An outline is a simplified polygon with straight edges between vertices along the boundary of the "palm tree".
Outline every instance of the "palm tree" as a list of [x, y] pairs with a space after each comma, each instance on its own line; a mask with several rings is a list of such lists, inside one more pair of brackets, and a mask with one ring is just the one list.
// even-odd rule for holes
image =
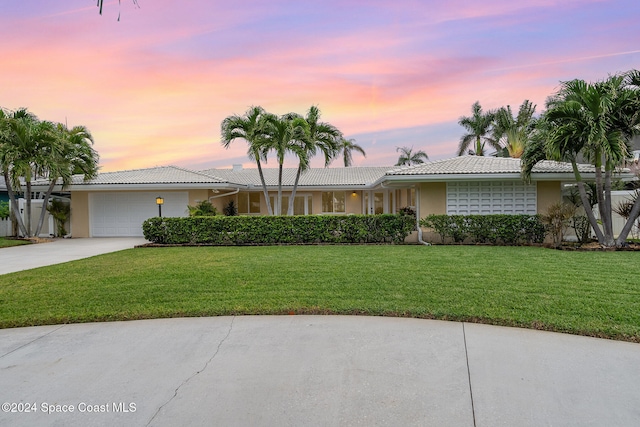
[[535, 120], [533, 117], [536, 107], [529, 100], [525, 100], [519, 108], [517, 118], [513, 116], [510, 105], [500, 108], [495, 114], [495, 122], [492, 140], [502, 142], [509, 157], [516, 158], [521, 157], [533, 131], [535, 124]]
[[57, 124], [55, 128], [56, 140], [45, 148], [47, 150], [40, 168], [40, 175], [49, 180], [49, 186], [43, 200], [43, 206], [37, 226], [35, 236], [39, 235], [44, 223], [45, 211], [55, 185], [61, 180], [62, 189], [70, 184], [73, 175], [82, 174], [85, 181], [95, 178], [98, 172], [98, 154], [93, 148], [93, 137], [87, 128], [83, 126], [76, 126], [71, 129], [62, 124]]
[[406, 147], [396, 147], [396, 151], [401, 153], [395, 166], [410, 166], [423, 163], [428, 160], [428, 156], [425, 151], [420, 150], [416, 152], [413, 152], [413, 147], [410, 148]]
[[[56, 149], [55, 127], [52, 122], [38, 120], [36, 116], [25, 109], [21, 109], [9, 114], [4, 120], [5, 129], [1, 146], [0, 159], [8, 191], [21, 232], [26, 237], [32, 237], [31, 216], [32, 184], [33, 180], [43, 175], [45, 168], [45, 164], [49, 161], [50, 153]], [[22, 222], [20, 216], [17, 212], [17, 200], [15, 196], [14, 189], [24, 193], [26, 224]], [[23, 191], [21, 180], [26, 184]]]
[[249, 145], [247, 154], [249, 159], [256, 162], [269, 215], [273, 215], [273, 211], [270, 200], [260, 160], [267, 161], [268, 146], [265, 140], [265, 136], [266, 118], [267, 114], [263, 108], [258, 106], [251, 106], [243, 116], [235, 115], [230, 116], [224, 119], [221, 125], [222, 145], [228, 149], [231, 143], [237, 139], [244, 139]]
[[304, 132], [296, 136], [295, 144], [299, 145], [300, 150], [306, 154], [299, 158], [299, 163], [294, 184], [288, 206], [287, 215], [292, 215], [294, 208], [294, 201], [300, 176], [309, 166], [309, 161], [319, 150], [324, 156], [326, 168], [337, 154], [339, 149], [339, 141], [344, 140], [340, 131], [331, 124], [319, 121], [320, 117], [320, 112], [317, 106], [312, 106], [308, 111], [303, 123], [296, 127], [298, 131], [302, 130]]
[[[540, 159], [548, 159], [571, 162], [583, 206], [589, 206], [587, 191], [577, 166], [578, 155], [581, 155], [595, 167], [595, 190], [602, 226], [602, 230], [591, 209], [585, 209], [591, 225], [601, 245], [609, 247], [623, 245], [630, 228], [626, 225], [616, 241], [613, 235], [611, 197], [611, 181], [614, 170], [627, 155], [630, 136], [637, 134], [640, 129], [640, 119], [637, 113], [637, 108], [640, 103], [640, 92], [632, 77], [633, 73], [615, 75], [604, 81], [593, 83], [577, 80], [562, 83], [561, 89], [547, 101], [547, 108], [533, 144], [525, 150], [523, 157], [523, 173], [525, 177], [530, 176], [531, 169]], [[633, 208], [640, 211], [640, 202]]]
[[341, 138], [339, 142], [339, 151], [342, 151], [342, 155], [344, 162], [344, 167], [350, 167], [353, 163], [352, 152], [357, 151], [365, 157], [367, 156], [363, 148], [357, 144], [356, 144], [354, 139], [349, 139]]
[[15, 114], [0, 108], [0, 165], [6, 185], [8, 194], [11, 201], [11, 207], [13, 215], [17, 221], [20, 232], [25, 236], [27, 235], [25, 226], [19, 211], [12, 183], [10, 178], [12, 174], [12, 166], [11, 162], [14, 155], [12, 123], [15, 118]]
[[282, 215], [282, 191], [283, 169], [285, 157], [288, 153], [292, 153], [298, 157], [303, 169], [308, 168], [308, 160], [307, 153], [297, 141], [304, 137], [306, 130], [307, 123], [302, 117], [294, 113], [285, 114], [281, 117], [267, 112], [264, 118], [264, 147], [270, 151], [275, 151], [276, 156], [278, 163], [278, 190], [276, 208], [273, 214], [278, 215]]
[[[465, 128], [468, 132], [461, 137], [458, 149], [458, 155], [461, 156], [467, 152], [479, 156], [483, 156], [485, 151], [485, 142], [497, 150], [501, 149], [500, 144], [489, 136], [494, 122], [495, 113], [493, 111], [483, 112], [479, 102], [477, 100], [472, 107], [472, 116], [466, 116], [460, 117], [458, 123]], [[471, 143], [474, 143], [474, 149], [470, 149]]]

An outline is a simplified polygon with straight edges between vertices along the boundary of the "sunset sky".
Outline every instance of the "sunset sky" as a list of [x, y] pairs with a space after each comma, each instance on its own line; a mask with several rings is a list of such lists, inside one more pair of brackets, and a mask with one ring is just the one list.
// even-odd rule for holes
[[[341, 0], [309, 1], [273, 0], [203, 1], [138, 0], [139, 8], [131, 0], [107, 1], [100, 17], [95, 0], [31, 0], [0, 2], [0, 106], [9, 109], [27, 107], [41, 119], [87, 126], [93, 134], [103, 171], [173, 165], [196, 169], [231, 167], [235, 162], [250, 167], [244, 141], [237, 141], [226, 151], [220, 144], [220, 122], [229, 115], [244, 113], [250, 105], [259, 105], [272, 113], [305, 112], [312, 105], [319, 105], [323, 120], [331, 123], [367, 150], [367, 158], [354, 154], [356, 166], [392, 166], [397, 160], [396, 146], [409, 146], [426, 151], [431, 159], [454, 157], [463, 130], [457, 123], [460, 116], [469, 115], [472, 103], [478, 100], [486, 110], [509, 104], [516, 109], [527, 98], [543, 110], [545, 99], [557, 89], [560, 81], [573, 79], [600, 80], [613, 73], [640, 67], [640, 2], [636, 0], [473, 0], [424, 1], [414, 0]], [[267, 166], [278, 165], [272, 156]], [[331, 166], [342, 166], [337, 159]]]

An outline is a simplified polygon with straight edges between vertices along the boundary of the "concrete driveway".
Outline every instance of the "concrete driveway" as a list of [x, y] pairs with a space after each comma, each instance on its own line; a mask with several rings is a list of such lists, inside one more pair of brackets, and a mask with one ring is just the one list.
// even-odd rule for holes
[[640, 345], [636, 344], [514, 328], [416, 319], [345, 316], [245, 316], [239, 317], [196, 318], [47, 326], [0, 330], [0, 425], [23, 426], [55, 425], [74, 426], [275, 426], [399, 426], [636, 426], [640, 424]]
[[143, 238], [87, 238], [65, 239], [56, 239], [51, 242], [4, 248], [0, 249], [0, 274], [4, 274], [86, 258], [106, 253], [114, 252], [134, 247], [148, 242]]

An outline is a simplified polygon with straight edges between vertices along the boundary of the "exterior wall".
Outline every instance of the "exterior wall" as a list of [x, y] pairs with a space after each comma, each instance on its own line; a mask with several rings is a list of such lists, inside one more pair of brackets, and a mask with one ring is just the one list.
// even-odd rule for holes
[[446, 182], [435, 182], [433, 183], [423, 183], [418, 186], [418, 190], [420, 193], [420, 215], [422, 218], [432, 214], [446, 214]]
[[206, 189], [199, 189], [197, 190], [190, 190], [188, 191], [189, 203], [190, 206], [194, 206], [198, 204], [200, 202], [206, 200], [212, 195], [213, 195], [211, 191]]
[[555, 203], [558, 203], [562, 201], [562, 196], [561, 181], [537, 181], [537, 214], [545, 214], [549, 206]]
[[73, 237], [89, 237], [90, 234], [89, 229], [89, 213], [88, 192], [84, 191], [74, 191], [71, 195], [71, 221], [70, 232]]
[[354, 195], [354, 191], [346, 191], [345, 202], [345, 209], [347, 214], [362, 214], [362, 192], [356, 191]]

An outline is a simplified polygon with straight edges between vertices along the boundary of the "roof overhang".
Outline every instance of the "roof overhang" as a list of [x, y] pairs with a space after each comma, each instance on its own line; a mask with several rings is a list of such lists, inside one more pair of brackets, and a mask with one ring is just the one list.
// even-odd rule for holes
[[[246, 189], [248, 186], [228, 183], [170, 183], [130, 184], [89, 184], [74, 184], [66, 187], [65, 191], [73, 192], [76, 191], [135, 191], [166, 190], [182, 190], [205, 189], [227, 190]], [[61, 186], [56, 186], [56, 189], [61, 188]]]
[[[418, 175], [386, 175], [383, 179], [384, 184], [390, 186], [396, 184], [406, 183], [435, 182], [468, 181], [523, 181], [521, 173], [477, 173], [475, 174], [440, 174]], [[531, 176], [531, 181], [575, 181], [575, 177], [573, 173], [533, 173]], [[589, 180], [595, 179], [595, 173], [581, 173], [582, 178]]]

